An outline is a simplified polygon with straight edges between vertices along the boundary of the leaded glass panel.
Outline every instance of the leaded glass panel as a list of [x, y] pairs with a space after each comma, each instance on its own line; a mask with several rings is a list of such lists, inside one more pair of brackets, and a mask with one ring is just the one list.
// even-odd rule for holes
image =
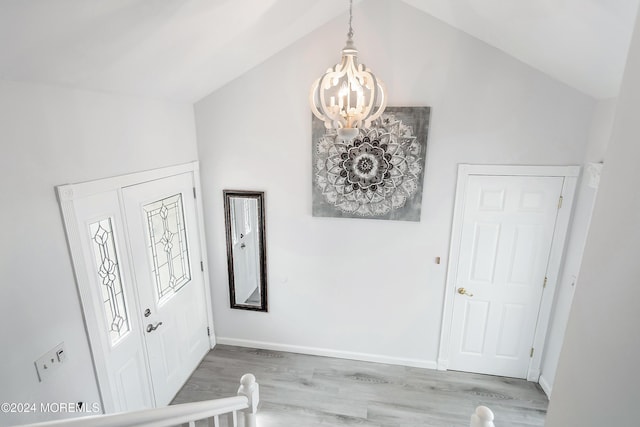
[[96, 273], [101, 286], [102, 300], [105, 308], [106, 324], [112, 345], [129, 332], [130, 328], [128, 311], [123, 290], [122, 276], [120, 272], [118, 256], [116, 248], [111, 218], [107, 218], [88, 225], [97, 269]]
[[191, 277], [190, 266], [182, 199], [182, 194], [177, 194], [143, 206], [147, 218], [148, 235], [148, 245], [152, 262], [152, 271], [156, 287], [156, 293], [159, 301], [168, 297], [190, 281]]

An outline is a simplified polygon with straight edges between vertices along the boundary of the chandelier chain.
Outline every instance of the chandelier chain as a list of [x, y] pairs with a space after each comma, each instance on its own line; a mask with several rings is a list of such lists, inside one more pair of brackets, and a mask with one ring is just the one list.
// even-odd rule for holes
[[353, 31], [352, 24], [352, 20], [353, 16], [352, 11], [353, 0], [350, 0], [349, 13], [349, 26], [348, 39], [351, 40], [352, 40], [354, 32]]

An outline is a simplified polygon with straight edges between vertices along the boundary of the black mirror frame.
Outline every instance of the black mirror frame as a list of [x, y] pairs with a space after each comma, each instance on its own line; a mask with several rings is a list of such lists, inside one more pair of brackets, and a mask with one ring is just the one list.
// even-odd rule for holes
[[[264, 192], [260, 191], [230, 190], [223, 190], [225, 222], [228, 272], [229, 284], [230, 308], [264, 312], [268, 312], [267, 295], [267, 274], [266, 251], [266, 230]], [[233, 245], [232, 240], [230, 203], [231, 197], [253, 198], [257, 200], [258, 214], [258, 225], [260, 228], [259, 249], [260, 263], [260, 295], [261, 299], [260, 306], [256, 306], [244, 304], [237, 304], [235, 300], [235, 290], [233, 260]]]

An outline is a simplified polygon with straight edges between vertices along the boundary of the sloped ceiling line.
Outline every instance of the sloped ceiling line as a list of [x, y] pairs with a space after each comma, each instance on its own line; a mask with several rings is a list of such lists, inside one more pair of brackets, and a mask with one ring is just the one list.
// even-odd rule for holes
[[[88, 2], [84, 0], [3, 0], [0, 4], [0, 78], [94, 90], [164, 98], [185, 102], [195, 102], [264, 61], [335, 18], [345, 19], [349, 5], [346, 0], [146, 0], [113, 0], [106, 2]], [[369, 2], [401, 2], [430, 15], [499, 49], [562, 82], [598, 99], [617, 96], [639, 0], [541, 0], [531, 1], [477, 0], [356, 0], [354, 15]]]

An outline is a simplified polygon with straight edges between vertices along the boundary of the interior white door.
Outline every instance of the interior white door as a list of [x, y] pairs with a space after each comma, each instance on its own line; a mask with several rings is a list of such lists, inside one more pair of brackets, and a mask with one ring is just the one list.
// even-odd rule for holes
[[204, 280], [201, 263], [196, 205], [193, 191], [194, 185], [193, 174], [189, 172], [123, 188], [122, 194], [130, 240], [131, 252], [141, 309], [144, 321], [144, 334], [156, 406], [162, 406], [168, 404], [196, 367], [209, 349]]
[[526, 378], [543, 289], [564, 177], [508, 176], [470, 176], [467, 183], [462, 222], [462, 229], [456, 278], [451, 331], [450, 369], [520, 378]]
[[88, 324], [94, 351], [99, 351], [103, 356], [98, 372], [106, 373], [102, 393], [109, 398], [104, 400], [106, 412], [130, 411], [154, 407], [153, 392], [149, 378], [144, 347], [143, 327], [138, 308], [135, 287], [131, 275], [131, 266], [127, 255], [124, 223], [120, 209], [118, 191], [113, 190], [76, 198], [74, 215], [76, 236], [81, 248], [81, 255], [75, 256], [75, 262], [82, 258], [83, 262], [76, 262], [76, 274], [88, 284], [81, 289], [85, 311], [95, 315], [96, 322]]

